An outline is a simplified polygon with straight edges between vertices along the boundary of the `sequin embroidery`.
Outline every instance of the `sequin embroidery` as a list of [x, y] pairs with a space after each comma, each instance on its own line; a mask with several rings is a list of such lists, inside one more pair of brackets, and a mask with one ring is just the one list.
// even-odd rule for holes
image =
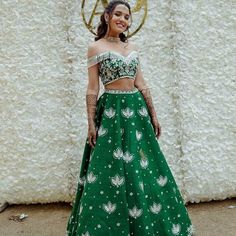
[[138, 69], [139, 61], [138, 51], [132, 51], [126, 56], [123, 55], [115, 51], [105, 51], [89, 58], [88, 59], [87, 64], [88, 68], [98, 63], [99, 63], [99, 75], [103, 84], [105, 85], [113, 82], [119, 79], [126, 77], [131, 79], [135, 79], [136, 75]]

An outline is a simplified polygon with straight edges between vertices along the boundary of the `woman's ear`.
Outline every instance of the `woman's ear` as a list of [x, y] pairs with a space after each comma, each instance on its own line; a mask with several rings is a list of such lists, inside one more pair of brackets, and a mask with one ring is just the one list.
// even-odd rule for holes
[[109, 20], [109, 14], [107, 13], [104, 14], [104, 18], [106, 22], [107, 24]]

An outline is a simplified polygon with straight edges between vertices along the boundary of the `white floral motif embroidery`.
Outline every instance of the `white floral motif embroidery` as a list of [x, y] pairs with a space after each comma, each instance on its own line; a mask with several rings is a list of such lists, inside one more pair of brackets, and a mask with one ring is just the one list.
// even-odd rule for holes
[[138, 209], [137, 206], [134, 206], [133, 209], [129, 209], [129, 215], [136, 219], [136, 218], [141, 216], [143, 211], [142, 209]]
[[147, 158], [143, 158], [140, 160], [140, 164], [143, 169], [146, 169], [149, 163]]
[[162, 186], [162, 187], [166, 185], [167, 181], [167, 176], [164, 177], [160, 175], [161, 176], [157, 179], [157, 183], [161, 186]]
[[138, 110], [138, 112], [141, 116], [145, 117], [148, 116], [148, 112], [146, 108], [144, 107], [142, 107], [142, 108]]
[[87, 231], [84, 235], [82, 232], [82, 236], [90, 236], [89, 232]]
[[105, 116], [109, 118], [113, 118], [114, 117], [116, 112], [115, 111], [111, 106], [109, 109], [105, 109], [104, 112]]
[[179, 224], [173, 224], [172, 227], [172, 232], [174, 235], [178, 235], [179, 234], [181, 229], [181, 225]]
[[92, 183], [96, 181], [97, 177], [97, 175], [94, 175], [92, 171], [87, 175], [87, 181], [88, 183]]
[[158, 214], [162, 208], [162, 207], [160, 203], [158, 204], [154, 202], [153, 203], [152, 207], [151, 205], [150, 208], [151, 212], [155, 214]]
[[106, 212], [110, 214], [114, 212], [116, 209], [116, 204], [114, 203], [113, 205], [110, 201], [106, 204], [103, 204], [103, 208]]
[[122, 177], [117, 174], [113, 177], [111, 177], [111, 181], [112, 185], [117, 186], [115, 187], [120, 187], [123, 183], [124, 185], [124, 179], [125, 181], [124, 177]]
[[138, 142], [140, 140], [142, 136], [142, 132], [139, 132], [137, 129], [136, 132], [136, 138]]
[[123, 160], [127, 163], [131, 162], [133, 160], [134, 156], [133, 154], [132, 154], [127, 151], [123, 154]]
[[126, 118], [129, 118], [133, 116], [134, 115], [134, 111], [128, 107], [126, 107], [126, 108], [121, 110], [121, 114]]
[[102, 136], [106, 135], [108, 130], [102, 126], [101, 125], [98, 131], [98, 136]]
[[114, 152], [113, 150], [113, 157], [116, 159], [121, 159], [123, 156], [123, 150], [122, 152], [121, 148], [118, 147]]

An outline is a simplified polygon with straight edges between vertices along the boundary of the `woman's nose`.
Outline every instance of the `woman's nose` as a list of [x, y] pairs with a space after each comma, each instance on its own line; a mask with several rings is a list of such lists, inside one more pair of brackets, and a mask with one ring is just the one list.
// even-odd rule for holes
[[118, 18], [124, 22], [126, 21], [125, 16], [122, 15]]
[[119, 19], [123, 21], [125, 20], [125, 17], [122, 15], [121, 16], [120, 14]]

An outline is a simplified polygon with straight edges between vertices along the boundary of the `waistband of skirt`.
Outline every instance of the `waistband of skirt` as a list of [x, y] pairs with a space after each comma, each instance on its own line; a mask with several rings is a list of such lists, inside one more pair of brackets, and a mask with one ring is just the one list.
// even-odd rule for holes
[[127, 90], [115, 89], [106, 89], [105, 88], [104, 93], [119, 94], [132, 94], [138, 92], [138, 88], [137, 87], [133, 87], [135, 88]]

